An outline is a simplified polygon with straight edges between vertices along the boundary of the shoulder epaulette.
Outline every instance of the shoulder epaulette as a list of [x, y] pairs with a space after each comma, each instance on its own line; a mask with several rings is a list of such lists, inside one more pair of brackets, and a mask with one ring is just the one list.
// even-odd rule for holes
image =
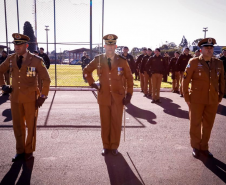
[[43, 60], [43, 58], [37, 55], [32, 54], [33, 56], [39, 59]]
[[126, 60], [126, 58], [120, 55], [118, 55], [119, 57], [125, 60]]

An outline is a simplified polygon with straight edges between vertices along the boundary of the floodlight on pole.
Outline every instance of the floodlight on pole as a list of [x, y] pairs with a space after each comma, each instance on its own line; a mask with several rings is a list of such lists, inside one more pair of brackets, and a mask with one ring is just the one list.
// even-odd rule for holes
[[45, 31], [46, 29], [46, 37], [47, 51], [47, 56], [48, 54], [48, 33], [49, 29], [47, 28], [50, 26], [46, 25], [45, 27], [46, 27]]
[[203, 30], [204, 34], [204, 38], [206, 38], [206, 33], [208, 30], [207, 31], [208, 27], [204, 27]]

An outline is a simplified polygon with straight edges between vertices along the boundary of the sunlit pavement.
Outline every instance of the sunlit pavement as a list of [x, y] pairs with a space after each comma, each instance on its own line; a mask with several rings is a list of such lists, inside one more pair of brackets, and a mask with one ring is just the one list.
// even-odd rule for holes
[[192, 158], [189, 135], [189, 129], [188, 108], [183, 98], [176, 94], [169, 92], [161, 92], [161, 104], [152, 104], [150, 99], [144, 98], [142, 93], [135, 92], [130, 105], [126, 108], [125, 138], [124, 142], [124, 130], [122, 127], [121, 142], [119, 149], [120, 154], [115, 157], [109, 153], [105, 158], [101, 154], [102, 146], [100, 128], [99, 111], [97, 101], [93, 93], [89, 91], [83, 92], [51, 91], [49, 97], [39, 111], [36, 150], [34, 153], [34, 159], [27, 162], [20, 161], [12, 165], [11, 159], [15, 154], [15, 142], [10, 113], [10, 103], [5, 96], [0, 98], [0, 182], [8, 184], [27, 184], [44, 185], [48, 184], [77, 185], [83, 184], [88, 185], [104, 185], [108, 184], [117, 185], [144, 184], [148, 185], [153, 184], [193, 184], [202, 185], [226, 184], [226, 99], [224, 99], [219, 106], [211, 136], [209, 143], [210, 147], [210, 151], [214, 154], [215, 159], [209, 160], [202, 156], [201, 159]]

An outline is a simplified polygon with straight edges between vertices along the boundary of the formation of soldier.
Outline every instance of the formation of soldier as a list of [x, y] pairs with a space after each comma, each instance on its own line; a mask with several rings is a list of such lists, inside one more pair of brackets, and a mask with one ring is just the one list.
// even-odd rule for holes
[[[181, 97], [184, 97], [185, 101], [188, 105], [189, 109], [191, 146], [193, 148], [192, 155], [197, 159], [201, 153], [210, 158], [214, 157], [209, 151], [209, 147], [208, 143], [218, 107], [225, 93], [225, 86], [226, 50], [223, 51], [224, 55], [220, 60], [213, 58], [213, 50], [216, 40], [212, 38], [208, 38], [201, 40], [198, 44], [201, 49], [201, 56], [197, 52], [194, 58], [189, 54], [189, 48], [185, 48], [182, 54], [175, 52], [174, 56], [171, 60], [166, 52], [164, 58], [159, 48], [155, 48], [153, 56], [151, 48], [143, 48], [143, 52], [137, 59], [136, 64], [128, 51], [128, 47], [124, 47], [123, 56], [116, 54], [115, 51], [117, 47], [116, 42], [118, 37], [113, 34], [108, 34], [103, 37], [105, 44], [105, 53], [97, 56], [83, 68], [83, 73], [84, 77], [92, 88], [96, 88], [98, 93], [97, 100], [99, 105], [102, 143], [103, 143], [102, 155], [105, 156], [110, 152], [114, 155], [118, 155], [118, 149], [120, 142], [123, 110], [126, 105], [130, 103], [133, 92], [133, 78], [132, 74], [137, 70], [140, 76], [141, 90], [145, 96], [152, 96], [152, 103], [160, 103], [160, 88], [162, 80], [170, 72], [172, 73], [173, 85], [173, 92], [177, 94], [180, 88]], [[41, 107], [48, 95], [50, 83], [50, 78], [45, 64], [43, 58], [31, 53], [27, 50], [28, 46], [29, 37], [25, 35], [13, 33], [15, 53], [7, 57], [0, 66], [0, 84], [4, 93], [10, 93], [11, 107], [14, 133], [16, 141], [16, 154], [12, 161], [16, 161], [22, 158], [28, 160], [32, 157], [35, 150], [38, 109]], [[8, 71], [13, 83], [8, 85], [4, 75]], [[95, 82], [91, 72], [96, 70], [100, 80]], [[38, 85], [37, 75], [42, 82], [42, 90]], [[191, 90], [188, 89], [191, 82]], [[83, 60], [87, 59], [87, 55]]]

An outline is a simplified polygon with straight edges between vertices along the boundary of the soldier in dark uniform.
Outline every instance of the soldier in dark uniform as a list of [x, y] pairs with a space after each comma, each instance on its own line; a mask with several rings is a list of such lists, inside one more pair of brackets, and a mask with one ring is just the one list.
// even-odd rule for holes
[[[90, 86], [94, 88], [98, 89], [98, 101], [100, 113], [101, 125], [101, 133], [103, 145], [102, 155], [104, 156], [111, 150], [112, 155], [117, 155], [120, 141], [121, 130], [122, 122], [123, 106], [129, 103], [132, 96], [133, 90], [133, 77], [128, 63], [124, 57], [115, 53], [115, 49], [117, 48], [116, 42], [117, 36], [113, 34], [110, 34], [103, 37], [105, 41], [105, 53], [95, 57], [84, 69], [83, 72]], [[92, 72], [97, 68], [97, 73], [99, 77], [100, 87], [96, 84], [92, 76]], [[124, 78], [126, 81], [126, 88], [123, 82]]]
[[167, 68], [164, 74], [163, 75], [163, 82], [167, 82], [167, 78], [169, 74], [168, 67], [169, 67], [170, 59], [168, 52], [165, 52], [164, 55], [164, 57], [163, 57], [165, 60]]
[[[209, 151], [209, 147], [208, 142], [210, 138], [211, 131], [213, 126], [219, 103], [220, 103], [224, 94], [224, 87], [225, 83], [224, 78], [224, 69], [222, 61], [212, 57], [213, 55], [214, 49], [213, 45], [217, 43], [214, 38], [205, 38], [198, 43], [198, 46], [201, 47], [201, 56], [197, 57], [190, 60], [185, 70], [183, 78], [183, 88], [184, 98], [187, 103], [189, 107], [190, 127], [190, 138], [191, 146], [193, 149], [192, 155], [197, 159], [201, 153], [207, 157], [212, 158], [213, 156]], [[189, 83], [191, 83], [191, 89], [189, 92]]]
[[49, 69], [50, 65], [50, 60], [47, 54], [45, 53], [44, 52], [44, 48], [41, 47], [39, 52], [39, 56], [43, 58], [46, 68]]
[[[13, 44], [14, 42], [15, 53], [8, 57], [0, 66], [0, 84], [4, 92], [10, 93], [11, 107], [13, 126], [14, 133], [16, 141], [16, 154], [12, 161], [13, 162], [19, 159], [24, 158], [27, 160], [31, 158], [35, 150], [36, 136], [36, 123], [38, 112], [38, 107], [41, 107], [48, 95], [50, 83], [50, 78], [45, 65], [42, 58], [31, 53], [27, 50], [28, 46], [27, 42], [31, 39], [28, 36], [20, 34], [15, 33], [12, 35], [14, 39]], [[4, 80], [3, 75], [7, 70], [10, 70], [10, 76], [12, 76], [12, 82], [11, 86], [5, 84]], [[37, 81], [37, 74], [43, 82], [43, 87], [41, 95]]]
[[85, 50], [83, 53], [83, 56], [81, 58], [81, 63], [82, 71], [86, 65], [84, 65], [84, 59], [86, 59], [86, 56], [87, 54]]
[[[0, 66], [1, 64], [2, 63], [6, 60], [7, 56], [7, 52], [3, 50], [2, 52], [2, 56], [0, 58]], [[10, 83], [9, 72], [9, 70], [5, 73], [4, 74], [4, 78], [7, 85], [11, 84]], [[3, 93], [3, 95], [8, 95], [8, 93]]]
[[180, 95], [181, 93], [180, 97], [183, 97], [182, 84], [183, 75], [186, 67], [188, 63], [188, 62], [192, 57], [189, 53], [190, 49], [189, 51], [189, 48], [185, 48], [183, 54], [180, 55], [177, 61], [176, 66], [177, 69], [180, 73]]
[[136, 65], [134, 59], [132, 55], [128, 54], [129, 49], [127, 48], [129, 47], [125, 46], [124, 45], [123, 50], [122, 56], [126, 58], [132, 73], [133, 75], [135, 72], [135, 70], [136, 66], [134, 65]]
[[[90, 59], [88, 54], [86, 54], [85, 58], [83, 60], [83, 64], [82, 64], [84, 67], [88, 65], [90, 63]], [[85, 83], [87, 83], [87, 80], [84, 78]], [[84, 76], [84, 75], [83, 74], [83, 76]]]
[[158, 48], [156, 48], [154, 54], [155, 52], [155, 55], [149, 58], [148, 62], [146, 65], [146, 69], [147, 73], [151, 76], [152, 82], [152, 102], [150, 103], [161, 103], [160, 98], [160, 89], [163, 76], [167, 68], [165, 60], [160, 54], [160, 49]]
[[[151, 96], [152, 92], [152, 89], [151, 76], [150, 77], [146, 70], [146, 65], [148, 61], [149, 58], [151, 57], [152, 51], [149, 47], [147, 50], [147, 55], [144, 56], [141, 62], [140, 72], [143, 74], [144, 78], [144, 84], [143, 88], [144, 92], [144, 97], [146, 97]], [[148, 91], [148, 87], [149, 85], [149, 89]]]
[[170, 60], [169, 69], [169, 73], [170, 71], [172, 75], [171, 77], [173, 82], [172, 83], [172, 90], [173, 88], [172, 92], [175, 93], [179, 93], [179, 82], [180, 74], [178, 70], [177, 72], [176, 63], [179, 57], [180, 53], [178, 51], [174, 53], [174, 57]]
[[147, 55], [147, 48], [143, 47], [145, 48], [142, 48], [142, 53], [144, 54], [139, 55], [136, 62], [136, 68], [139, 72], [140, 80], [141, 92], [144, 92], [144, 76], [140, 71], [141, 67], [141, 63], [144, 56]]
[[[224, 68], [225, 74], [225, 84], [226, 82], [226, 47], [224, 50], [223, 48], [222, 54], [223, 52], [223, 56], [220, 58], [219, 59], [223, 61]], [[226, 83], [225, 85], [224, 98], [226, 98]]]

